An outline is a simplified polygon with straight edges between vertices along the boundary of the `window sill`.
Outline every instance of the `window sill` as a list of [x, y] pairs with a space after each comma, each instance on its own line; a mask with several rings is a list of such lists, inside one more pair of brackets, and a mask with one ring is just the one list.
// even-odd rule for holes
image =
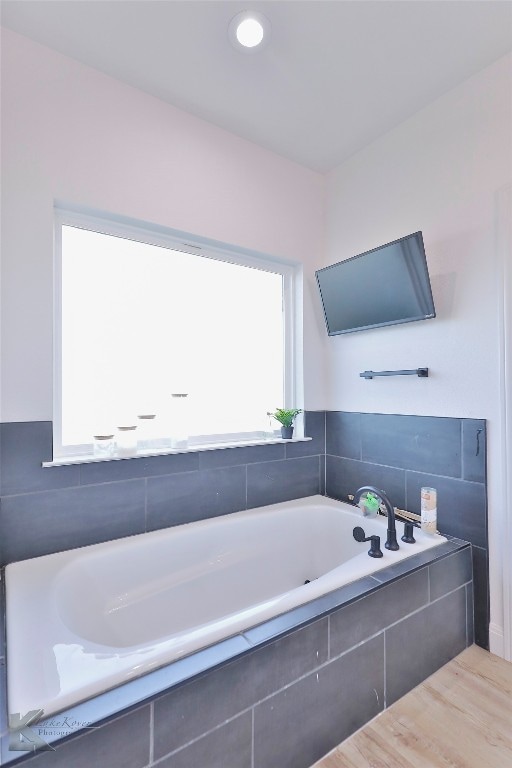
[[178, 449], [156, 449], [152, 451], [138, 452], [130, 456], [113, 456], [108, 458], [102, 457], [98, 457], [88, 454], [76, 456], [67, 456], [55, 458], [51, 461], [42, 462], [42, 467], [51, 467], [67, 465], [128, 460], [158, 456], [227, 449], [230, 448], [292, 443], [311, 441], [312, 437], [299, 437], [288, 440], [276, 437], [264, 440], [252, 440], [223, 443], [216, 443], [196, 445]]

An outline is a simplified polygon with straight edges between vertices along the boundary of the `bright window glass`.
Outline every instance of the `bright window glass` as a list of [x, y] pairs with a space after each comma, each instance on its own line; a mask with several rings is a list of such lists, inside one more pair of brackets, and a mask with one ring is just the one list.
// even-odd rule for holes
[[114, 432], [117, 426], [137, 423], [137, 415], [157, 413], [155, 424], [164, 433], [172, 418], [173, 393], [186, 393], [187, 434], [198, 441], [211, 442], [259, 435], [270, 428], [267, 413], [285, 402], [285, 275], [275, 264], [262, 267], [213, 258], [124, 237], [64, 223], [60, 227], [60, 307], [57, 371], [59, 379], [60, 433], [55, 441], [58, 455], [89, 452], [94, 435]]

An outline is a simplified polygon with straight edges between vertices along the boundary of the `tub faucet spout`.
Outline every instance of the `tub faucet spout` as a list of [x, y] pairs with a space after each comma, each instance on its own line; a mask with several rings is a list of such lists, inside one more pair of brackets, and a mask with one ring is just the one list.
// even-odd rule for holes
[[385, 492], [371, 486], [363, 486], [356, 491], [354, 495], [354, 503], [357, 505], [361, 497], [365, 493], [371, 493], [378, 497], [385, 506], [388, 520], [387, 535], [387, 539], [385, 545], [386, 548], [394, 551], [399, 549], [396, 534], [396, 526], [394, 509]]

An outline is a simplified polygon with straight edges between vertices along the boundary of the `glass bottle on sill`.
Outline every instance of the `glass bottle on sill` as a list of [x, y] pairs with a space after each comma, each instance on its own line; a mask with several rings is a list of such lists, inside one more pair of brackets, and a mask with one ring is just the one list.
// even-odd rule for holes
[[171, 421], [170, 425], [171, 437], [171, 447], [174, 449], [180, 449], [188, 447], [188, 417], [189, 405], [187, 393], [173, 393], [171, 396]]
[[156, 414], [144, 414], [138, 416], [137, 435], [137, 452], [147, 452], [153, 450], [157, 447], [156, 420]]
[[136, 455], [137, 451], [137, 438], [136, 434], [137, 426], [135, 425], [117, 426], [117, 455], [120, 457], [127, 457]]
[[103, 435], [93, 435], [93, 454], [95, 458], [109, 459], [114, 456], [115, 448], [114, 434], [107, 434]]

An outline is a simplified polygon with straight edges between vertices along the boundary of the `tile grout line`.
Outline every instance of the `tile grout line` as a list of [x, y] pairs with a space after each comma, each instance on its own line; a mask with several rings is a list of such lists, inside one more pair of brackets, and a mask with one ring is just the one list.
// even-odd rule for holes
[[461, 476], [460, 474], [461, 479], [464, 479], [465, 473], [464, 452], [463, 447], [464, 441], [463, 436], [464, 432], [463, 423], [462, 419], [460, 419], [460, 445], [461, 467]]
[[206, 731], [188, 741], [184, 744], [163, 755], [156, 760], [150, 767], [157, 766], [162, 762], [173, 756], [182, 752], [193, 745], [233, 722], [238, 718], [245, 715], [254, 710], [256, 705], [261, 702], [257, 702], [248, 706]]
[[386, 664], [387, 656], [386, 631], [384, 629], [384, 636], [383, 640], [384, 644], [384, 651], [383, 656], [384, 660], [383, 679], [384, 688], [383, 689], [383, 695], [384, 699], [383, 704], [383, 710], [387, 709], [387, 662]]
[[467, 649], [468, 645], [468, 587], [466, 583], [465, 588], [465, 619], [466, 623], [465, 628], [465, 646]]
[[347, 461], [351, 461], [378, 467], [395, 470], [401, 472], [408, 472], [431, 477], [455, 481], [461, 483], [478, 486], [485, 486], [485, 481], [467, 480], [458, 476], [448, 475], [444, 475], [434, 472], [427, 472], [407, 467], [398, 467], [393, 465], [374, 462], [336, 454], [327, 453], [326, 456], [331, 456], [331, 458], [340, 459]]
[[144, 480], [144, 528], [145, 532], [148, 532], [148, 480], [147, 476]]
[[150, 704], [150, 712], [149, 735], [149, 765], [153, 764], [154, 758], [154, 700]]
[[254, 762], [255, 764], [254, 755], [255, 733], [255, 708], [254, 705], [251, 709], [252, 714], [251, 729], [251, 768], [254, 768]]
[[327, 454], [327, 411], [324, 411], [324, 445], [324, 449], [323, 453], [325, 458]]
[[[1, 498], [5, 499], [12, 498], [17, 498], [27, 496], [32, 496], [41, 494], [58, 493], [62, 493], [75, 490], [105, 486], [105, 485], [114, 486], [122, 484], [138, 482], [147, 479], [144, 475], [139, 477], [133, 477], [117, 480], [113, 480], [96, 483], [85, 483], [55, 488], [37, 490], [33, 491], [26, 491], [10, 494], [4, 494]], [[169, 473], [172, 475], [179, 474], [177, 473]], [[164, 478], [169, 475], [163, 475]], [[157, 478], [161, 476], [153, 476]]]
[[276, 462], [293, 461], [306, 459], [310, 459], [316, 454], [312, 454], [307, 456], [287, 457], [257, 461], [247, 463], [241, 462], [237, 464], [229, 464], [225, 466], [201, 469], [201, 468], [182, 469], [178, 471], [163, 472], [158, 474], [132, 476], [116, 479], [110, 479], [97, 482], [82, 482], [81, 477], [81, 471], [79, 475], [78, 483], [51, 488], [45, 488], [27, 491], [20, 491], [13, 493], [2, 494], [2, 498], [13, 498], [23, 496], [29, 496], [39, 494], [70, 491], [75, 489], [113, 485], [152, 479], [172, 477], [179, 475], [189, 475], [196, 472], [200, 472], [215, 471], [237, 467], [252, 465], [265, 464]]

